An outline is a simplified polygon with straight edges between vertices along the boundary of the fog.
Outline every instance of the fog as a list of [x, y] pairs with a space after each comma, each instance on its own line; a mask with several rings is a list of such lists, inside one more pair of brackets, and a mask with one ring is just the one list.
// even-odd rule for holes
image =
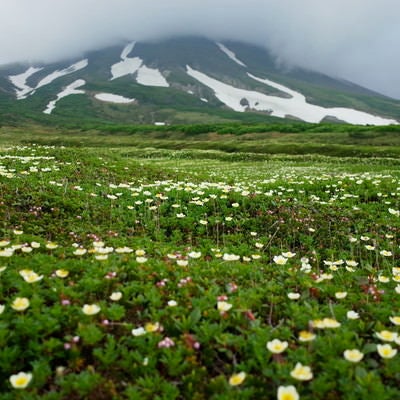
[[177, 35], [200, 35], [216, 40], [230, 39], [252, 43], [266, 47], [280, 60], [286, 63], [305, 67], [355, 82], [393, 97], [400, 98], [400, 51], [400, 25], [398, 21], [400, 6], [398, 0], [258, 0], [239, 1], [235, 0], [204, 0], [200, 2], [188, 0], [112, 0], [1, 0], [0, 29], [0, 64], [21, 61], [37, 62], [42, 61], [54, 61], [77, 56], [88, 50], [98, 49], [121, 41], [136, 40], [156, 40]]

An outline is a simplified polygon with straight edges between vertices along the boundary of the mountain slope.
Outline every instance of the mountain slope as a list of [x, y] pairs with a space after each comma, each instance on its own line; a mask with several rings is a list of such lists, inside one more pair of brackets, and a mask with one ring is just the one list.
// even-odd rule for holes
[[282, 67], [265, 49], [241, 43], [227, 41], [222, 43], [194, 37], [183, 37], [152, 43], [137, 43], [133, 42], [88, 53], [78, 59], [46, 65], [12, 65], [0, 67], [0, 121], [19, 120], [32, 120], [50, 123], [72, 122], [121, 123], [176, 123], [242, 121], [283, 121], [282, 118], [311, 122], [330, 121], [377, 125], [396, 123], [400, 118], [400, 102], [348, 82], [303, 69]]

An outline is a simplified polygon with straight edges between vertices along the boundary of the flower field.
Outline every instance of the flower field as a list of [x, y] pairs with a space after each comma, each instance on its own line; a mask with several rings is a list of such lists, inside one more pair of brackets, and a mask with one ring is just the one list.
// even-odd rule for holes
[[1, 147], [0, 153], [0, 399], [311, 399], [400, 399], [400, 240], [400, 171], [397, 160], [278, 156], [263, 160], [226, 160], [206, 152], [167, 152], [160, 154], [149, 150], [28, 146]]

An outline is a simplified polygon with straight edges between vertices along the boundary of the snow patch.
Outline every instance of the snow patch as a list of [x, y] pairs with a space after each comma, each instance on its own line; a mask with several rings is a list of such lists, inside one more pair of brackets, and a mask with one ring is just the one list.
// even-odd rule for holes
[[292, 97], [290, 98], [295, 98], [299, 101], [306, 102], [306, 100], [305, 96], [300, 93], [293, 90], [283, 85], [277, 83], [273, 81], [266, 79], [262, 79], [255, 76], [249, 73], [247, 73], [248, 76], [253, 79], [265, 84], [269, 86], [277, 89], [280, 91], [290, 95]]
[[[319, 120], [315, 122], [319, 122], [326, 117], [331, 116], [351, 124], [368, 125], [381, 125], [398, 124], [398, 121], [381, 117], [349, 108], [339, 107], [327, 108], [307, 103], [305, 96], [300, 93], [290, 89], [283, 85], [279, 84], [267, 79], [262, 79], [248, 73], [248, 76], [262, 83], [266, 84], [292, 96], [290, 99], [283, 99], [300, 108], [305, 115], [313, 114], [318, 115]], [[299, 118], [303, 119], [300, 115]]]
[[29, 95], [34, 89], [26, 84], [27, 79], [34, 74], [39, 71], [43, 69], [44, 68], [41, 68], [29, 67], [25, 72], [17, 75], [13, 75], [8, 77], [11, 82], [15, 87], [16, 95], [18, 100], [23, 99], [24, 99], [29, 96]]
[[78, 90], [76, 89], [82, 86], [86, 83], [83, 79], [78, 79], [66, 87], [62, 92], [58, 93], [57, 97], [56, 99], [49, 102], [46, 109], [42, 112], [46, 114], [51, 114], [55, 107], [57, 102], [62, 98], [73, 94], [83, 94], [86, 92], [83, 90]]
[[135, 101], [135, 99], [131, 98], [127, 98], [123, 96], [109, 93], [99, 93], [94, 95], [94, 97], [99, 100], [104, 102], [108, 102], [122, 104], [126, 104], [131, 103]]
[[27, 79], [34, 74], [44, 68], [29, 67], [28, 70], [21, 74], [12, 76], [9, 76], [10, 81], [13, 83], [16, 88], [16, 95], [18, 100], [27, 98], [30, 95], [34, 94], [37, 89], [44, 86], [49, 84], [58, 78], [75, 72], [84, 68], [88, 65], [88, 61], [86, 58], [71, 65], [64, 69], [55, 71], [43, 78], [39, 82], [35, 87], [31, 87], [26, 84]]
[[243, 112], [248, 109], [252, 109], [269, 112], [272, 116], [281, 117], [292, 116], [308, 122], [318, 123], [327, 116], [332, 116], [346, 122], [353, 124], [361, 124], [380, 125], [397, 124], [397, 121], [383, 118], [359, 111], [347, 108], [326, 108], [307, 103], [305, 98], [302, 94], [267, 79], [258, 78], [248, 73], [251, 78], [280, 90], [289, 94], [292, 98], [284, 98], [266, 95], [262, 93], [249, 90], [239, 89], [219, 81], [191, 68], [190, 66], [186, 66], [188, 75], [189, 75], [214, 91], [216, 97], [223, 103], [232, 109], [239, 112]]
[[57, 70], [43, 78], [37, 85], [34, 89], [37, 89], [44, 86], [49, 84], [55, 80], [56, 79], [61, 77], [75, 72], [84, 68], [88, 65], [88, 61], [87, 59], [83, 59], [83, 60], [77, 62], [64, 69], [60, 70]]
[[135, 46], [135, 42], [132, 42], [125, 46], [121, 53], [120, 58], [121, 56], [121, 61], [111, 66], [111, 74], [112, 76], [110, 80], [113, 80], [130, 74], [134, 74], [140, 67], [142, 65], [143, 61], [138, 57], [129, 58], [128, 56], [131, 52]]
[[140, 85], [150, 86], [169, 87], [169, 84], [159, 70], [150, 68], [143, 64], [143, 60], [138, 57], [129, 58], [128, 56], [134, 48], [135, 42], [131, 42], [130, 44], [126, 45], [120, 55], [121, 61], [111, 66], [111, 74], [112, 76], [110, 80], [113, 80], [128, 75], [137, 73], [136, 80]]
[[125, 46], [120, 56], [122, 60], [125, 60], [131, 52], [133, 49], [136, 43], [137, 42], [133, 41]]
[[136, 79], [139, 84], [147, 86], [169, 87], [169, 84], [159, 70], [157, 69], [150, 68], [144, 65], [140, 67], [137, 73], [137, 77]]
[[247, 67], [246, 64], [245, 64], [237, 58], [235, 53], [230, 50], [225, 46], [221, 43], [217, 42], [216, 44], [220, 49], [223, 52], [232, 60], [239, 65], [245, 67]]
[[201, 101], [208, 103], [208, 100], [205, 98], [200, 98]]
[[111, 70], [112, 78], [109, 80], [113, 80], [130, 74], [134, 74], [140, 67], [141, 66], [143, 61], [138, 57], [134, 57], [136, 58], [126, 58], [126, 59], [115, 64], [111, 66]]

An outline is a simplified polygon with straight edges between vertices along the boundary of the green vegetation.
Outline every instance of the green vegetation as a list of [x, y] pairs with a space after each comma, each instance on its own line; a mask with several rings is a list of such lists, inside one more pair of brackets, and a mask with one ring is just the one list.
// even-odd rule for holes
[[287, 391], [287, 399], [341, 399], [399, 399], [400, 252], [399, 248], [400, 212], [399, 132], [397, 128], [354, 127], [346, 131], [343, 126], [294, 124], [290, 132], [265, 125], [228, 125], [148, 127], [102, 126], [72, 130], [36, 126], [0, 128], [0, 400], [117, 399], [273, 399]]
[[203, 150], [221, 151], [227, 153], [245, 153], [258, 158], [278, 154], [302, 155], [313, 154], [342, 157], [397, 157], [400, 153], [400, 126], [395, 125], [382, 127], [362, 126], [353, 126], [338, 124], [313, 124], [301, 123], [245, 124], [241, 123], [176, 125], [156, 126], [152, 125], [78, 124], [71, 122], [67, 125], [61, 124], [53, 128], [49, 126], [45, 128], [39, 125], [29, 125], [18, 127], [0, 127], [0, 143], [7, 143], [11, 142], [23, 144], [34, 143], [43, 145], [104, 146], [120, 147], [133, 146], [137, 148]]
[[[169, 87], [144, 86], [137, 83], [133, 75], [127, 75], [111, 81], [111, 66], [119, 61], [123, 44], [87, 54], [88, 66], [70, 75], [61, 77], [38, 89], [26, 99], [16, 101], [15, 90], [8, 77], [23, 72], [24, 66], [13, 65], [0, 67], [0, 125], [12, 125], [16, 123], [36, 123], [57, 126], [98, 126], [116, 123], [124, 125], [152, 125], [156, 122], [165, 122], [170, 125], [185, 124], [211, 124], [238, 123], [266, 125], [288, 123], [294, 129], [295, 121], [289, 119], [285, 120], [270, 116], [268, 112], [249, 111], [242, 113], [233, 111], [220, 102], [212, 90], [188, 75], [186, 71], [187, 65], [232, 86], [282, 97], [289, 95], [274, 88], [250, 78], [247, 73], [273, 80], [303, 94], [309, 103], [329, 107], [345, 107], [400, 120], [400, 102], [351, 83], [299, 68], [287, 68], [277, 63], [275, 58], [263, 48], [232, 42], [227, 44], [247, 66], [246, 68], [234, 62], [221, 51], [213, 41], [194, 37], [188, 38], [172, 38], [159, 43], [137, 43], [131, 55], [141, 58], [147, 66], [161, 70], [170, 85]], [[57, 98], [57, 94], [78, 78], [85, 80], [85, 94], [67, 96], [60, 100], [51, 115], [42, 114], [48, 103]], [[42, 79], [56, 70], [63, 69], [74, 61], [68, 61], [47, 65], [29, 78], [27, 84], [33, 87]], [[136, 99], [134, 104], [115, 104], [95, 100], [94, 95], [100, 92], [112, 93]]]

